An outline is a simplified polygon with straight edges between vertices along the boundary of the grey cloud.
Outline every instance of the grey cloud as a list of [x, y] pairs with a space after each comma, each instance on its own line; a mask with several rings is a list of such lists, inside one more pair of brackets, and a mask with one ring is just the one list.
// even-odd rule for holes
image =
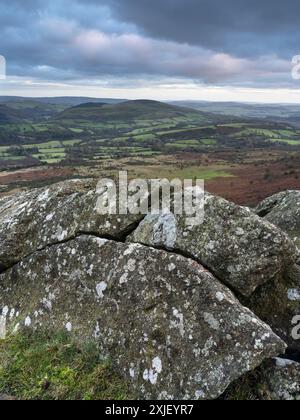
[[284, 4], [278, 1], [212, 0], [56, 0], [49, 2], [38, 0], [0, 0], [0, 54], [6, 55], [9, 74], [43, 80], [73, 81], [87, 79], [122, 78], [125, 84], [134, 78], [146, 79], [164, 77], [187, 79], [201, 83], [228, 84], [250, 86], [295, 86], [290, 76], [290, 59], [293, 54], [300, 53], [297, 14], [300, 10], [300, 3], [295, 0], [286, 0]]
[[[163, 0], [108, 0], [115, 15], [121, 19], [135, 23], [146, 33], [154, 37], [169, 39], [203, 46], [225, 52], [234, 53], [241, 55], [270, 54], [275, 53], [282, 55], [296, 53], [299, 47], [300, 33], [299, 28], [300, 2], [296, 0], [239, 0]], [[95, 3], [95, 0], [87, 0], [91, 3]]]

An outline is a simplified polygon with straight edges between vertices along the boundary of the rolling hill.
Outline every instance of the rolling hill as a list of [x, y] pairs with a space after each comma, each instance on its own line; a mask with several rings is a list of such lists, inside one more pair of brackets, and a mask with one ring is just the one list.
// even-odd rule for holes
[[37, 103], [56, 105], [60, 105], [66, 107], [76, 106], [81, 104], [90, 102], [91, 103], [104, 103], [113, 104], [117, 103], [126, 102], [126, 100], [124, 99], [100, 98], [80, 97], [30, 97], [6, 96], [0, 96], [0, 104], [14, 103], [17, 104], [24, 103], [22, 104]]
[[174, 102], [170, 102], [170, 104], [178, 106], [190, 108], [203, 112], [215, 113], [220, 115], [240, 117], [241, 118], [264, 119], [273, 119], [290, 122], [300, 122], [300, 104], [255, 104], [231, 102], [217, 102], [195, 101], [176, 101]]
[[149, 120], [189, 116], [196, 115], [202, 116], [201, 112], [156, 101], [146, 100], [134, 100], [117, 104], [91, 103], [82, 104], [68, 109], [64, 111], [57, 116], [57, 119], [63, 120], [100, 121], [114, 121], [118, 120], [127, 121], [131, 121], [140, 119]]
[[23, 112], [19, 110], [13, 109], [5, 105], [0, 105], [0, 124], [10, 124], [21, 123], [25, 121], [26, 121], [26, 116]]
[[54, 118], [66, 109], [87, 103], [96, 104], [112, 104], [119, 103], [120, 100], [108, 99], [102, 99], [104, 100], [90, 98], [80, 97], [34, 98], [29, 98], [4, 96], [0, 96], [0, 105], [6, 107], [6, 109], [2, 111], [3, 115], [0, 121], [0, 124], [8, 123], [39, 122], [50, 120]]

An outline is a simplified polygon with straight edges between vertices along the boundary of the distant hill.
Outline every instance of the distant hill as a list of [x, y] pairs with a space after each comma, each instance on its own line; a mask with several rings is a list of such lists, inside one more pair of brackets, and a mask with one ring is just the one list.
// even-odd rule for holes
[[[37, 98], [31, 97], [5, 96], [0, 96], [0, 105], [8, 107], [12, 109], [11, 114], [6, 110], [2, 120], [16, 121], [20, 119], [25, 119], [31, 122], [36, 122], [43, 121], [55, 118], [80, 118], [86, 120], [98, 120], [102, 118], [109, 120], [121, 119], [126, 120], [133, 120], [137, 118], [148, 118], [149, 114], [151, 119], [156, 118], [165, 118], [171, 116], [191, 114], [196, 112], [199, 115], [208, 116], [215, 121], [216, 115], [221, 122], [225, 117], [255, 119], [264, 119], [273, 120], [300, 125], [300, 105], [284, 104], [255, 104], [232, 102], [183, 101], [175, 101], [167, 103], [148, 100], [134, 100], [130, 101], [123, 99], [78, 97], [41, 97]], [[13, 113], [13, 110], [22, 112], [19, 114]], [[113, 115], [120, 112], [120, 116]]]
[[0, 105], [0, 124], [9, 124], [20, 123], [26, 120], [25, 116], [21, 111], [13, 109], [5, 105]]
[[179, 116], [184, 116], [198, 113], [193, 110], [156, 101], [144, 100], [135, 100], [131, 101], [127, 101], [119, 104], [110, 105], [102, 103], [96, 104], [91, 103], [83, 104], [67, 109], [58, 115], [57, 119], [99, 121], [110, 121], [121, 120], [123, 121], [141, 119], [152, 119], [173, 118]]
[[103, 103], [112, 104], [119, 103], [127, 101], [123, 99], [101, 98], [77, 97], [41, 97], [37, 98], [31, 97], [6, 96], [0, 96], [0, 104], [5, 104], [9, 102], [12, 103], [39, 103], [57, 105], [63, 105], [66, 107], [79, 105], [85, 103]]
[[0, 96], [0, 105], [6, 107], [3, 111], [2, 119], [0, 120], [0, 124], [11, 122], [10, 123], [24, 122], [23, 120], [30, 122], [43, 122], [54, 118], [59, 114], [68, 108], [89, 103], [97, 105], [108, 104], [117, 104], [122, 100], [106, 99], [101, 100], [92, 98], [78, 97], [36, 98], [29, 98], [10, 96]]
[[174, 102], [170, 102], [170, 104], [178, 106], [192, 108], [199, 111], [213, 113], [221, 115], [241, 117], [244, 118], [266, 119], [275, 118], [294, 120], [299, 121], [300, 117], [300, 105], [286, 104], [254, 104], [231, 102], [216, 102], [194, 101], [176, 101]]

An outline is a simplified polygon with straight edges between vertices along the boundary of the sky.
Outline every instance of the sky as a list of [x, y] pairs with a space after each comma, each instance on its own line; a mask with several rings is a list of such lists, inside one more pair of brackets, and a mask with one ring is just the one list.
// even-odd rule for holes
[[80, 96], [126, 98], [130, 99], [143, 98], [162, 100], [196, 100], [300, 103], [300, 80], [292, 77], [293, 57], [300, 54], [300, 31], [299, 27], [300, 7], [299, 0], [173, 0], [0, 0], [0, 54], [6, 59], [6, 80], [0, 80], [0, 95], [42, 96]]

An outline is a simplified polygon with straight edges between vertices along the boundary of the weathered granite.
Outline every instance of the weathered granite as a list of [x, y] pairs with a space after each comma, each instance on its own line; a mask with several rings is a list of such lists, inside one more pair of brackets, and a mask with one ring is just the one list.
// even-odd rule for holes
[[218, 397], [232, 381], [261, 364], [265, 359], [285, 352], [285, 345], [266, 324], [239, 303], [232, 293], [209, 272], [193, 260], [177, 255], [136, 244], [125, 244], [89, 236], [81, 236], [68, 242], [46, 248], [27, 257], [0, 276], [0, 332], [2, 336], [21, 327], [55, 329], [65, 329], [81, 340], [96, 339], [100, 353], [111, 360], [115, 366], [132, 384], [132, 388], [140, 399], [212, 399]]
[[130, 241], [143, 244], [177, 251], [190, 256], [198, 261], [210, 270], [223, 282], [228, 285], [234, 290], [247, 297], [251, 295], [258, 287], [283, 274], [289, 266], [295, 262], [297, 257], [297, 251], [295, 246], [288, 236], [272, 224], [255, 215], [250, 209], [241, 207], [216, 196], [205, 194], [205, 208], [204, 223], [192, 227], [186, 226], [186, 217], [167, 213], [159, 215], [148, 215], [129, 238]]

